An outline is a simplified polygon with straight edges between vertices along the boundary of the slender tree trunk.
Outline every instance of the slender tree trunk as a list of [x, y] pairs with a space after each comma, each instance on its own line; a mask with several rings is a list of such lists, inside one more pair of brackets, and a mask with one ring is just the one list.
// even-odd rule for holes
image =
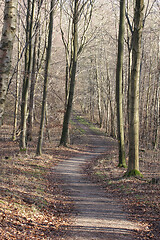
[[102, 120], [103, 122], [102, 118], [103, 120], [102, 113], [101, 98], [101, 89], [100, 84], [101, 86], [100, 80], [99, 67], [97, 63], [97, 59], [95, 59], [96, 63], [96, 78], [97, 92], [97, 97], [98, 107], [99, 121], [99, 125], [101, 129], [102, 125]]
[[27, 130], [27, 107], [28, 95], [29, 87], [30, 75], [32, 56], [32, 38], [33, 22], [34, 4], [34, 2], [33, 1], [32, 8], [31, 10], [31, 0], [28, 0], [27, 8], [26, 25], [27, 23], [26, 30], [26, 44], [25, 61], [25, 72], [23, 82], [22, 96], [21, 113], [21, 126], [20, 145], [20, 149], [24, 151], [26, 151], [27, 145], [27, 134], [26, 136]]
[[75, 0], [74, 10], [73, 23], [73, 54], [71, 71], [70, 82], [69, 94], [68, 101], [66, 109], [64, 116], [62, 133], [60, 143], [60, 145], [66, 146], [67, 145], [68, 137], [68, 133], [69, 123], [72, 107], [73, 98], [74, 94], [75, 82], [76, 72], [77, 62], [78, 44], [78, 0]]
[[155, 102], [154, 107], [155, 105], [154, 109], [155, 115], [155, 128], [154, 141], [153, 139], [154, 145], [154, 149], [158, 149], [160, 141], [160, 38], [158, 35], [157, 47], [158, 51], [157, 52], [157, 83], [155, 89]]
[[19, 80], [18, 65], [17, 67], [16, 82], [16, 90], [15, 103], [14, 118], [13, 130], [13, 134], [12, 138], [14, 142], [16, 139], [17, 124], [18, 113], [19, 99]]
[[129, 120], [129, 116], [130, 102], [130, 97], [129, 97], [131, 94], [131, 61], [132, 63], [131, 54], [131, 50], [128, 46], [128, 86], [127, 101], [127, 110], [128, 124], [128, 126], [130, 121]]
[[[146, 110], [146, 119], [145, 123], [146, 127], [146, 132], [149, 132], [149, 107], [150, 99], [151, 95], [150, 97], [151, 93], [151, 76], [152, 78], [151, 73], [151, 64], [152, 66], [151, 62], [151, 58], [150, 56], [150, 60], [149, 75], [149, 82], [147, 91], [147, 95]], [[148, 133], [147, 138], [149, 138], [150, 137]]]
[[157, 149], [159, 144], [160, 128], [160, 105], [159, 100], [160, 102], [160, 62], [158, 68], [157, 84], [156, 93], [155, 108], [156, 115], [155, 118], [156, 119], [155, 124], [156, 125], [155, 128], [154, 145], [154, 149]]
[[132, 60], [131, 81], [131, 85], [130, 106], [130, 113], [129, 134], [129, 160], [128, 167], [126, 175], [129, 176], [141, 175], [139, 171], [139, 83], [140, 73], [141, 51], [142, 30], [143, 26], [143, 17], [144, 1], [142, 0], [136, 0], [136, 3], [134, 15], [134, 28], [132, 42]]
[[89, 89], [89, 113], [90, 119], [93, 123], [95, 118], [94, 113], [94, 109], [95, 111], [94, 104], [94, 100], [93, 100], [95, 93], [94, 95], [94, 91], [93, 82], [92, 81], [93, 77], [91, 73], [89, 73], [89, 80], [88, 78], [90, 88]]
[[33, 121], [33, 117], [34, 101], [34, 96], [36, 81], [36, 58], [37, 44], [37, 40], [38, 36], [36, 34], [35, 39], [33, 54], [33, 58], [32, 69], [31, 78], [30, 95], [29, 107], [28, 124], [27, 134], [27, 138], [30, 142], [32, 139], [32, 135]]
[[68, 54], [66, 52], [66, 72], [65, 87], [65, 111], [67, 107], [68, 93], [69, 78], [69, 62], [68, 58], [69, 58]]
[[10, 1], [5, 1], [4, 16], [4, 21], [3, 25], [2, 34], [0, 45], [0, 126], [1, 126], [3, 122], [3, 118], [5, 107], [6, 94], [7, 94], [8, 81], [11, 68], [11, 63], [13, 46], [15, 35], [16, 28], [17, 14], [17, 0], [14, 0]]
[[[128, 57], [128, 77], [127, 75], [128, 79], [128, 84], [127, 99], [127, 123], [129, 126], [129, 113], [130, 105], [129, 107], [130, 102], [129, 101], [130, 91], [131, 73], [132, 57], [131, 41], [132, 37], [131, 39], [132, 27], [130, 22], [128, 22], [127, 27], [127, 41]], [[126, 7], [127, 11], [127, 15], [130, 7], [129, 4], [130, 2], [131, 1], [127, 0], [127, 5]], [[128, 137], [129, 139], [129, 136]]]
[[[114, 138], [116, 137], [115, 124], [115, 119], [114, 108], [112, 99], [111, 88], [111, 81], [109, 71], [107, 59], [106, 57], [106, 65], [107, 81], [108, 88], [107, 95], [107, 99], [108, 97], [107, 103], [108, 101], [107, 106], [107, 116], [106, 129], [106, 133], [108, 130], [108, 135]], [[108, 127], [107, 125], [108, 123]]]
[[[12, 138], [14, 142], [16, 139], [17, 123], [18, 114], [19, 98], [19, 64], [17, 64], [17, 67], [16, 72], [17, 70], [16, 77], [16, 90], [15, 103], [14, 118], [13, 133], [13, 135]], [[18, 41], [18, 45], [17, 49], [18, 49], [17, 57], [19, 60], [20, 50], [20, 42]], [[19, 24], [18, 26], [18, 38], [19, 40]]]
[[45, 118], [46, 109], [47, 97], [48, 78], [49, 66], [51, 54], [52, 43], [53, 25], [53, 20], [54, 8], [55, 0], [51, 0], [50, 11], [49, 31], [48, 40], [48, 45], [46, 55], [46, 62], [45, 69], [44, 80], [43, 97], [42, 104], [41, 119], [39, 135], [38, 141], [36, 154], [39, 155], [43, 154], [42, 153], [42, 148], [43, 134]]
[[125, 152], [124, 132], [123, 109], [122, 104], [123, 106], [123, 93], [122, 84], [123, 78], [122, 80], [123, 64], [123, 55], [124, 43], [125, 23], [125, 0], [121, 0], [120, 3], [120, 15], [119, 28], [118, 47], [117, 65], [116, 76], [116, 92], [117, 112], [117, 129], [118, 133], [119, 151], [119, 162], [118, 166], [121, 167], [126, 167]]
[[62, 40], [65, 48], [65, 62], [66, 66], [65, 73], [65, 102], [64, 107], [66, 112], [68, 98], [69, 90], [69, 78], [70, 72], [69, 55], [69, 51], [70, 35], [70, 29], [71, 19], [69, 19], [68, 26], [69, 24], [68, 29], [67, 40], [65, 39], [64, 34], [62, 27], [62, 15], [63, 1], [61, 0], [60, 3], [60, 27]]
[[46, 130], [48, 139], [51, 144], [50, 130], [48, 124], [48, 108], [46, 103], [45, 119], [46, 125]]
[[[19, 88], [20, 90], [19, 85], [20, 85], [19, 72], [19, 64], [17, 64], [16, 75], [16, 91], [15, 102], [14, 117], [13, 132], [12, 138], [14, 142], [16, 140], [17, 130], [18, 115], [19, 101], [19, 93], [20, 95]], [[21, 58], [20, 57], [20, 42], [18, 39], [17, 45], [17, 59]], [[17, 31], [18, 29], [18, 38], [19, 40], [20, 38], [20, 17], [18, 17], [18, 22], [17, 26], [18, 24], [17, 29], [18, 27]]]
[[115, 124], [115, 114], [114, 110], [115, 106], [113, 106], [114, 104], [110, 99], [110, 109], [111, 117], [110, 121], [111, 129], [110, 136], [114, 138], [116, 137]]

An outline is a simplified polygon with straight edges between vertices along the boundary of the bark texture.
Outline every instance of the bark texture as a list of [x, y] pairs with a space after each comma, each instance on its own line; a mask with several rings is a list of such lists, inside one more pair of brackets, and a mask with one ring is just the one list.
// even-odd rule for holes
[[12, 0], [8, 1], [5, 1], [4, 18], [4, 20], [2, 34], [0, 45], [0, 126], [1, 126], [3, 122], [3, 118], [5, 107], [6, 94], [7, 94], [8, 81], [11, 68], [11, 62], [12, 58], [13, 46], [15, 35], [16, 30], [17, 12], [17, 0]]
[[125, 152], [124, 132], [123, 115], [123, 91], [122, 86], [123, 78], [122, 80], [123, 66], [123, 61], [124, 43], [125, 23], [125, 0], [121, 0], [120, 3], [120, 15], [119, 28], [118, 47], [117, 65], [116, 76], [116, 91], [117, 111], [117, 128], [118, 132], [119, 152], [119, 166], [122, 167], [126, 167]]
[[52, 43], [53, 25], [53, 18], [54, 10], [53, 12], [55, 0], [51, 0], [50, 17], [49, 27], [48, 44], [46, 55], [46, 60], [45, 69], [44, 80], [43, 97], [42, 104], [41, 119], [39, 135], [38, 141], [36, 154], [39, 155], [41, 155], [42, 151], [42, 147], [43, 135], [44, 126], [46, 110], [47, 96], [48, 78], [49, 66], [51, 54]]
[[32, 140], [33, 121], [33, 117], [34, 103], [34, 95], [36, 83], [36, 76], [37, 78], [36, 71], [36, 59], [37, 43], [37, 36], [36, 34], [35, 38], [33, 54], [33, 58], [31, 78], [30, 95], [29, 106], [29, 110], [28, 123], [27, 136], [27, 140], [30, 141]]
[[68, 138], [68, 127], [71, 113], [72, 107], [73, 98], [74, 94], [75, 83], [76, 71], [77, 62], [78, 48], [78, 0], [75, 0], [74, 10], [73, 23], [73, 47], [72, 64], [71, 69], [70, 82], [69, 95], [67, 104], [66, 109], [64, 116], [62, 133], [60, 143], [60, 145], [62, 145], [66, 146]]
[[142, 31], [143, 27], [143, 17], [144, 1], [142, 0], [136, 0], [134, 16], [134, 28], [132, 42], [132, 67], [131, 74], [130, 105], [130, 115], [129, 120], [130, 118], [129, 129], [129, 160], [127, 174], [128, 176], [133, 175], [140, 175], [139, 168], [139, 84], [140, 72], [141, 50]]
[[27, 147], [27, 134], [26, 136], [27, 130], [27, 109], [28, 103], [27, 105], [28, 97], [29, 85], [31, 68], [32, 56], [32, 36], [33, 26], [34, 8], [34, 2], [35, 2], [34, 0], [31, 6], [31, 0], [28, 0], [27, 3], [27, 7], [26, 26], [26, 42], [25, 61], [25, 72], [23, 82], [22, 96], [21, 113], [21, 128], [20, 145], [20, 149], [25, 151]]

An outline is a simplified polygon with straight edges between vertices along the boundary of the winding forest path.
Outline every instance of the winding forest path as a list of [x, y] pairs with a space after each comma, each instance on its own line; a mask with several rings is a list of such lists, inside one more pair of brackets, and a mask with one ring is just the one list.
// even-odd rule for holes
[[74, 122], [79, 125], [79, 127], [85, 131], [85, 138], [82, 140], [88, 145], [88, 149], [82, 152], [77, 156], [61, 162], [54, 170], [61, 180], [62, 179], [63, 187], [65, 191], [72, 198], [74, 205], [73, 217], [72, 215], [73, 224], [67, 231], [66, 235], [64, 239], [78, 239], [97, 240], [101, 239], [112, 240], [118, 239], [129, 240], [136, 239], [135, 235], [135, 231], [141, 229], [142, 227], [136, 223], [131, 221], [127, 219], [127, 213], [124, 211], [120, 201], [113, 196], [109, 194], [97, 184], [89, 181], [86, 175], [82, 170], [82, 166], [88, 161], [107, 151], [111, 151], [115, 146], [115, 141], [114, 141], [99, 134], [97, 134], [92, 130], [85, 124], [79, 123], [74, 118]]

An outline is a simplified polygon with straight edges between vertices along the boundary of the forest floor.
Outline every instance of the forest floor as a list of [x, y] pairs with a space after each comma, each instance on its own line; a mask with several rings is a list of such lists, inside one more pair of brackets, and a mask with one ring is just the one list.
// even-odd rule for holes
[[[117, 142], [113, 139], [107, 137], [108, 146], [97, 154], [95, 154], [97, 148], [96, 141], [99, 137], [106, 138], [100, 130], [91, 129], [88, 123], [81, 118], [77, 118], [77, 123], [73, 122], [71, 143], [70, 148], [56, 147], [59, 139], [60, 127], [54, 134], [54, 142], [50, 143], [45, 139], [43, 155], [40, 157], [35, 156], [36, 141], [28, 144], [28, 153], [19, 152], [19, 148], [18, 141], [13, 142], [11, 139], [12, 128], [8, 125], [4, 125], [0, 131], [0, 229], [0, 239], [37, 239], [79, 239], [72, 232], [78, 213], [75, 215], [76, 208], [75, 197], [71, 194], [71, 190], [66, 191], [65, 184], [62, 173], [57, 174], [55, 170], [58, 169], [61, 164], [70, 159], [78, 159], [83, 156], [83, 160], [80, 165], [81, 173], [86, 182], [94, 183], [100, 190], [97, 192], [106, 192], [105, 198], [108, 195], [116, 200], [115, 207], [120, 205], [125, 213], [126, 221], [140, 225], [129, 234], [134, 235], [134, 239], [153, 239], [158, 240], [160, 231], [160, 200], [159, 196], [160, 190], [160, 185], [158, 181], [160, 170], [159, 151], [143, 150], [140, 157], [140, 168], [143, 175], [143, 179], [127, 178], [122, 178], [125, 170], [117, 168], [118, 162], [118, 153]], [[94, 231], [94, 224], [86, 232]], [[92, 132], [92, 136], [86, 129], [86, 126]], [[77, 234], [78, 234], [85, 228], [81, 228]], [[91, 157], [85, 157], [89, 153]], [[73, 237], [69, 237], [71, 232]], [[98, 237], [94, 239], [104, 239]], [[125, 234], [120, 231], [119, 234]], [[143, 232], [143, 225], [145, 230]]]

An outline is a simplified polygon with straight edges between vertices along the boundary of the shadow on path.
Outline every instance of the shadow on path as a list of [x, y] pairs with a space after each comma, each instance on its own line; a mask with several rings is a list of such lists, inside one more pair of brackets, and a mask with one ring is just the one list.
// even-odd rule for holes
[[136, 239], [135, 233], [138, 229], [142, 229], [142, 227], [136, 223], [132, 222], [127, 219], [127, 214], [123, 211], [123, 207], [120, 202], [111, 195], [106, 193], [101, 187], [95, 183], [90, 182], [85, 175], [82, 170], [82, 165], [87, 162], [101, 154], [105, 152], [107, 148], [113, 150], [114, 145], [111, 140], [104, 140], [99, 134], [97, 136], [90, 131], [88, 136], [88, 141], [90, 140], [89, 150], [85, 152], [81, 152], [79, 156], [71, 158], [67, 160], [63, 161], [53, 170], [58, 177], [62, 180], [62, 186], [61, 186], [71, 199], [73, 199], [74, 205], [74, 211], [72, 217], [73, 225], [66, 230], [64, 239], [79, 239], [96, 240], [104, 239], [108, 240], [112, 239], [113, 240], [117, 239], [128, 240]]

